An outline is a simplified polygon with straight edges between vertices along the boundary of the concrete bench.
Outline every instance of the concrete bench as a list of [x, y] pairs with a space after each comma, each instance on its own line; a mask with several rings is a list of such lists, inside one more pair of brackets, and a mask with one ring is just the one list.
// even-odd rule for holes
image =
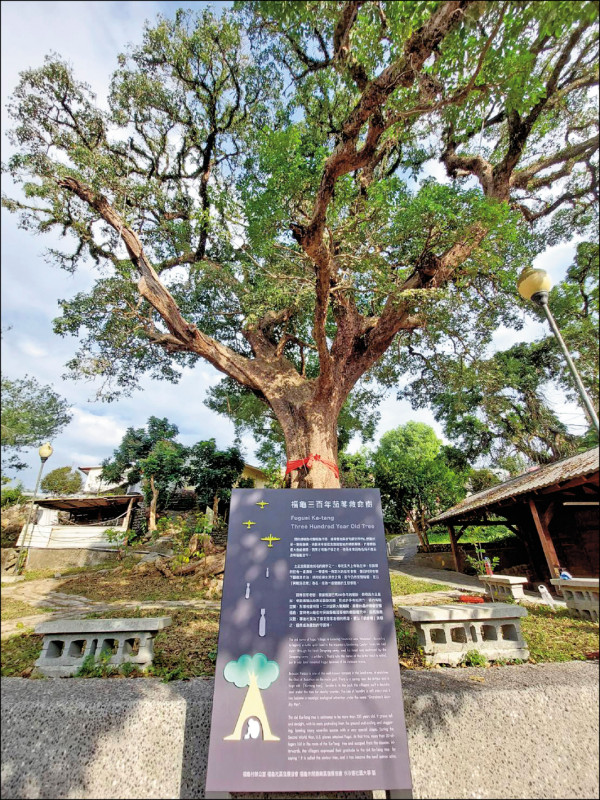
[[431, 664], [447, 664], [455, 666], [462, 662], [468, 650], [476, 650], [491, 660], [504, 659], [511, 660], [515, 659], [528, 660], [529, 651], [520, 631], [520, 618], [528, 615], [526, 609], [517, 605], [496, 603], [472, 606], [457, 604], [434, 606], [400, 606], [395, 610], [414, 625], [427, 662]]
[[563, 596], [568, 608], [572, 615], [588, 620], [599, 622], [599, 579], [587, 578], [574, 578], [572, 579], [551, 579], [551, 583], [555, 586], [559, 593]]
[[518, 602], [524, 598], [523, 586], [529, 581], [526, 577], [520, 577], [504, 575], [479, 575], [478, 579], [483, 583], [487, 593], [495, 600], [505, 600], [509, 597]]
[[35, 628], [35, 632], [44, 635], [42, 652], [35, 665], [37, 671], [48, 677], [66, 677], [74, 675], [87, 656], [94, 656], [96, 661], [102, 655], [110, 653], [110, 659], [105, 660], [107, 665], [118, 667], [128, 662], [145, 671], [152, 662], [154, 651], [154, 638], [157, 632], [170, 624], [171, 617], [154, 618], [57, 620], [40, 624]]

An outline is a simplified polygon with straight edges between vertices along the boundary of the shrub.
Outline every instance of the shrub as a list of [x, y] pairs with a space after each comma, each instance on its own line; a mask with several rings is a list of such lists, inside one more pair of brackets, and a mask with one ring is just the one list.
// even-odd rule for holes
[[[475, 545], [476, 558], [465, 554], [465, 558], [467, 562], [478, 575], [486, 575], [485, 556], [485, 550], [476, 542]], [[496, 568], [500, 561], [499, 556], [494, 556], [490, 561], [492, 572]]]
[[23, 494], [23, 486], [20, 482], [14, 487], [1, 490], [1, 494], [0, 507], [4, 509], [5, 508], [25, 502], [26, 500]]
[[463, 660], [463, 664], [466, 666], [475, 667], [483, 667], [487, 666], [488, 662], [486, 656], [475, 649], [474, 649], [467, 652]]

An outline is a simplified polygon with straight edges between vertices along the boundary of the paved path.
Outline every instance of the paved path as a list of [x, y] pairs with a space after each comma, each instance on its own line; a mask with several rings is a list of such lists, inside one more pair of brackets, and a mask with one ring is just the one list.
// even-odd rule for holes
[[[81, 595], [69, 594], [59, 591], [65, 577], [28, 581], [20, 580], [2, 587], [2, 596], [26, 603], [35, 608], [44, 609], [43, 613], [1, 622], [1, 638], [14, 634], [25, 627], [31, 628], [45, 621], [60, 618], [70, 619], [82, 617], [88, 614], [123, 609], [124, 614], [133, 609], [167, 609], [186, 608], [198, 610], [220, 610], [220, 601], [198, 600], [133, 601], [121, 600], [108, 603], [93, 601]], [[477, 577], [447, 570], [439, 570], [415, 564], [418, 542], [418, 537], [412, 533], [396, 537], [390, 544], [389, 569], [395, 572], [430, 583], [443, 584], [449, 587], [449, 591], [424, 593], [394, 597], [394, 604], [430, 604], [443, 599], [457, 599], [457, 592], [466, 591], [484, 594], [482, 586]], [[531, 602], [542, 602], [537, 593], [525, 592], [527, 599]], [[564, 607], [565, 603], [557, 599], [557, 605]]]
[[[392, 540], [388, 560], [390, 570], [406, 576], [433, 583], [444, 584], [455, 590], [459, 590], [486, 594], [482, 584], [476, 576], [471, 576], [451, 570], [436, 569], [419, 565], [415, 562], [418, 544], [418, 537], [413, 534], [407, 534]], [[532, 603], [544, 604], [538, 592], [524, 591], [527, 600]], [[562, 600], [554, 598], [554, 602], [558, 607], [566, 608], [566, 603]]]
[[171, 609], [220, 610], [220, 602], [200, 599], [153, 601], [139, 601], [119, 600], [108, 603], [91, 600], [81, 595], [68, 594], [56, 590], [64, 582], [64, 578], [56, 579], [52, 578], [30, 581], [22, 581], [2, 588], [2, 597], [22, 601], [35, 608], [43, 608], [44, 612], [1, 622], [1, 637], [4, 638], [19, 632], [25, 628], [32, 628], [44, 622], [56, 619], [74, 619], [83, 617], [89, 614], [122, 609], [125, 617], [133, 609]]
[[[534, 798], [542, 800], [598, 797], [598, 665], [573, 661], [565, 664], [522, 665], [497, 668], [475, 668], [402, 671], [402, 681], [414, 798]], [[200, 679], [165, 684], [156, 679], [52, 679], [35, 681], [6, 677], [2, 681], [2, 796], [9, 798], [152, 799], [205, 797], [205, 779], [213, 681]], [[281, 797], [275, 793], [258, 797]]]
[[455, 590], [463, 590], [476, 591], [483, 595], [484, 591], [481, 584], [477, 578], [453, 571], [434, 569], [418, 565], [414, 562], [419, 542], [417, 534], [406, 534], [397, 537], [390, 542], [388, 562], [390, 570], [409, 577], [418, 578], [428, 582], [445, 584]]

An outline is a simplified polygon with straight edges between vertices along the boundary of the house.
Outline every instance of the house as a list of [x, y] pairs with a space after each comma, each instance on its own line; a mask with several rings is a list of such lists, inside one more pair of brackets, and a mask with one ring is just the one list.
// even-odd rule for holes
[[118, 484], [112, 484], [101, 479], [102, 466], [79, 467], [79, 470], [84, 473], [85, 477], [84, 485], [82, 490], [84, 494], [100, 494], [101, 491], [108, 491], [116, 488]]
[[540, 467], [485, 490], [469, 496], [456, 505], [428, 521], [428, 525], [446, 525], [449, 531], [455, 568], [460, 571], [462, 565], [457, 542], [468, 527], [502, 524], [514, 531], [523, 541], [534, 580], [544, 581], [558, 576], [558, 566], [568, 570], [574, 577], [599, 577], [599, 450], [595, 448], [583, 453]]
[[[106, 494], [124, 485], [105, 482], [101, 479], [102, 466], [79, 467], [86, 477], [83, 492], [77, 496], [51, 497], [36, 500], [36, 512], [31, 524], [24, 526], [17, 541], [17, 546], [28, 548], [28, 568], [53, 568], [61, 566], [80, 565], [99, 561], [117, 549], [119, 543], [109, 541], [106, 535], [107, 529], [116, 529], [125, 532], [131, 525], [135, 509], [143, 500], [139, 486], [130, 486], [126, 494]], [[245, 464], [242, 478], [252, 479], [256, 488], [263, 488], [267, 480], [266, 474], [257, 467]], [[191, 486], [188, 490], [178, 493], [190, 495], [188, 502], [197, 502]]]
[[24, 526], [17, 541], [17, 547], [28, 547], [28, 568], [51, 568], [61, 566], [81, 565], [101, 560], [118, 547], [118, 543], [109, 541], [106, 535], [107, 529], [115, 529], [125, 532], [130, 526], [135, 507], [143, 498], [138, 494], [89, 497], [83, 495], [37, 499], [35, 507], [35, 516], [31, 524]]
[[253, 481], [255, 488], [265, 488], [268, 480], [268, 477], [264, 471], [257, 467], [245, 463], [241, 478], [244, 479], [249, 479]]
[[[102, 465], [97, 466], [78, 467], [86, 476], [83, 490], [83, 494], [99, 494], [113, 490], [124, 484], [116, 484], [103, 481], [101, 476], [102, 470]], [[255, 488], [265, 488], [268, 479], [267, 475], [258, 467], [247, 464], [245, 463], [241, 478], [253, 480]], [[192, 486], [185, 486], [186, 490], [193, 490]], [[139, 490], [139, 484], [132, 488]]]

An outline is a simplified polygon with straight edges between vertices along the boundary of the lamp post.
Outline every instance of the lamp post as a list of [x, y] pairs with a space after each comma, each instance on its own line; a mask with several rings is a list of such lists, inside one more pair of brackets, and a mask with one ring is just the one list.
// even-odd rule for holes
[[524, 269], [519, 278], [517, 284], [518, 292], [524, 299], [532, 301], [542, 307], [546, 317], [564, 355], [570, 371], [574, 379], [580, 396], [590, 420], [596, 431], [600, 433], [598, 417], [583, 384], [553, 316], [549, 308], [548, 299], [548, 294], [552, 284], [548, 273], [544, 270], [535, 268], [530, 266]]
[[31, 526], [31, 522], [36, 499], [42, 473], [45, 463], [52, 454], [54, 450], [48, 441], [38, 449], [41, 462], [36, 481], [34, 492], [29, 511], [23, 539], [23, 544], [21, 547], [16, 571], [19, 575], [23, 570], [26, 561], [29, 545], [27, 542], [31, 540], [33, 532], [33, 526]]

